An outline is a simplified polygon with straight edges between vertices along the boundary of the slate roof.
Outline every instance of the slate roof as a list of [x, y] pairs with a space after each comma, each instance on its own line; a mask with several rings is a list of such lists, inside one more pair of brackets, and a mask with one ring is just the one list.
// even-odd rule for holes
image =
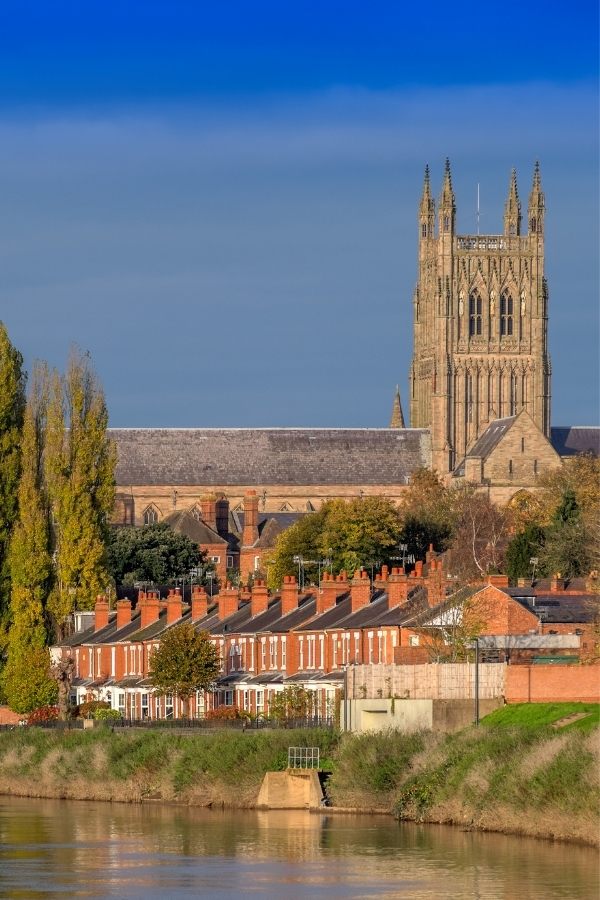
[[275, 484], [305, 485], [318, 484], [403, 484], [414, 470], [430, 464], [430, 432], [426, 429], [313, 429], [307, 428], [221, 429], [108, 429], [116, 444], [118, 460], [116, 474], [117, 485], [242, 485]]
[[596, 457], [600, 457], [600, 426], [559, 426], [551, 428], [551, 435], [550, 440], [553, 447], [561, 457], [574, 455], [590, 451]]
[[227, 544], [227, 540], [220, 535], [203, 521], [200, 520], [188, 510], [181, 510], [170, 513], [163, 521], [174, 531], [179, 534], [185, 535], [198, 545], [215, 544]]
[[472, 457], [476, 457], [487, 458], [492, 451], [496, 447], [515, 421], [516, 416], [512, 416], [492, 421], [466, 455]]

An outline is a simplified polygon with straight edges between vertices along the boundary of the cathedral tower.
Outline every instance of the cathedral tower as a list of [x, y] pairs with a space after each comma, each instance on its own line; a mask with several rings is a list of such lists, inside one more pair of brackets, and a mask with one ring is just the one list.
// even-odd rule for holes
[[435, 227], [435, 202], [432, 198], [429, 171], [426, 167], [418, 218], [419, 230], [418, 281], [414, 296], [414, 341], [410, 380], [410, 426], [431, 428], [433, 466], [441, 473], [451, 472], [492, 420], [515, 415], [525, 408], [546, 437], [550, 432], [550, 362], [547, 345], [547, 287], [544, 275], [544, 201], [538, 162], [535, 166], [528, 207], [527, 234], [521, 235], [521, 210], [515, 170], [511, 174], [504, 214], [503, 235], [459, 235], [455, 232], [456, 208], [449, 163], [446, 159], [442, 191], [438, 207], [437, 233]]

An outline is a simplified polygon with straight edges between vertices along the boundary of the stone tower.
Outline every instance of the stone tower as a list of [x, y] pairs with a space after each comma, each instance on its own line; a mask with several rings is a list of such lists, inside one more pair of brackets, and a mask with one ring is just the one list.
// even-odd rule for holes
[[429, 171], [426, 167], [418, 218], [419, 236], [418, 280], [414, 296], [414, 345], [410, 376], [410, 426], [431, 428], [433, 466], [442, 474], [453, 470], [491, 420], [515, 415], [524, 407], [546, 437], [550, 432], [550, 362], [547, 345], [547, 316], [548, 294], [544, 271], [544, 201], [538, 162], [535, 166], [528, 207], [527, 235], [521, 235], [521, 208], [514, 169], [511, 176], [504, 214], [503, 234], [490, 235], [458, 235], [455, 230], [456, 208], [449, 163], [447, 159], [436, 224], [435, 203], [431, 194]]

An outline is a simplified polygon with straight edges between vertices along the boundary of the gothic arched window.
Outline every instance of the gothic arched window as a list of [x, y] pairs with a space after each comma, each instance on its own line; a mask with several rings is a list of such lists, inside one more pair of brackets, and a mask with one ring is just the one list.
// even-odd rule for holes
[[153, 506], [150, 506], [145, 509], [143, 516], [144, 525], [155, 525], [158, 521], [159, 517], [157, 509]]
[[512, 296], [506, 290], [502, 294], [500, 301], [500, 332], [501, 336], [509, 336], [513, 334], [513, 309], [514, 305]]
[[531, 221], [530, 222], [530, 232], [535, 235], [537, 227], [537, 222], [535, 217], [532, 217]]
[[476, 291], [469, 296], [469, 336], [477, 336], [482, 334], [482, 301], [477, 291]]
[[422, 238], [426, 238], [427, 236], [427, 226], [424, 222], [421, 227], [421, 234]]

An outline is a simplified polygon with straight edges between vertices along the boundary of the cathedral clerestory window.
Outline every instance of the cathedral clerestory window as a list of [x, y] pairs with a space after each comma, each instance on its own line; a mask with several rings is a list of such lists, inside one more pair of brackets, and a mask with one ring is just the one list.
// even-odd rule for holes
[[500, 301], [500, 332], [501, 336], [511, 336], [513, 333], [513, 309], [514, 305], [512, 296], [506, 291], [502, 295]]
[[469, 296], [469, 336], [480, 336], [482, 333], [482, 302], [481, 298], [477, 292], [475, 292]]

